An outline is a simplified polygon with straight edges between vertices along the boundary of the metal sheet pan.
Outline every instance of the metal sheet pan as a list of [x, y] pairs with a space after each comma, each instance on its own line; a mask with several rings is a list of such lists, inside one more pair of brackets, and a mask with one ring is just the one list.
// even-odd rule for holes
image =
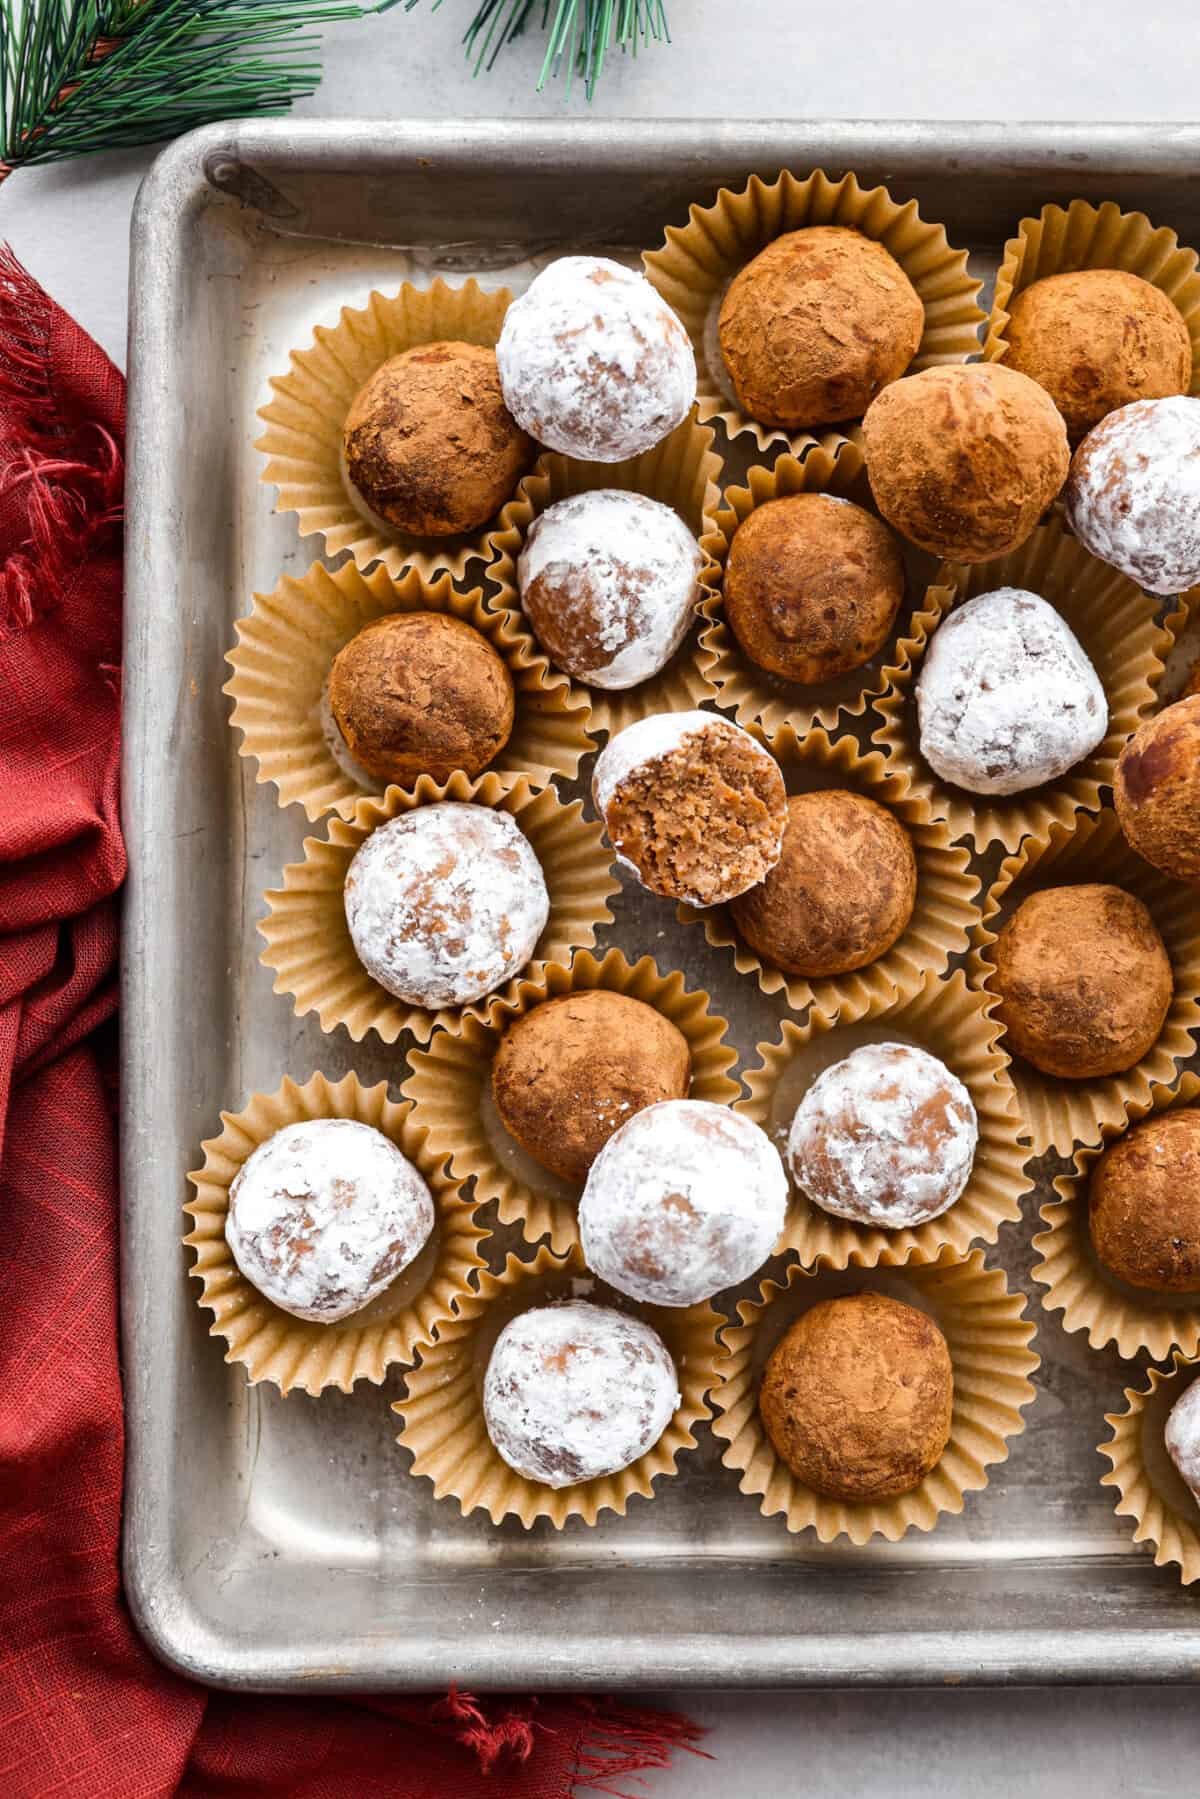
[[[1200, 1602], [1132, 1547], [1099, 1480], [1096, 1443], [1131, 1371], [1039, 1315], [1040, 1389], [1025, 1435], [962, 1517], [896, 1545], [823, 1549], [760, 1517], [707, 1437], [655, 1499], [592, 1531], [498, 1528], [433, 1500], [394, 1444], [388, 1403], [400, 1383], [312, 1400], [248, 1388], [208, 1338], [180, 1242], [184, 1175], [217, 1111], [290, 1071], [402, 1078], [401, 1057], [295, 1020], [258, 963], [260, 894], [301, 846], [300, 809], [282, 813], [237, 755], [222, 694], [224, 652], [252, 591], [306, 566], [318, 549], [273, 515], [251, 438], [266, 379], [338, 304], [433, 269], [521, 282], [532, 258], [583, 245], [634, 252], [716, 187], [783, 167], [849, 169], [913, 195], [992, 271], [1002, 240], [1021, 215], [1049, 199], [1114, 197], [1200, 241], [1200, 127], [877, 124], [313, 123], [208, 128], [165, 151], [143, 187], [133, 229], [124, 804], [131, 859], [124, 950], [123, 1323], [129, 1435], [124, 1574], [134, 1615], [159, 1656], [211, 1684], [283, 1689], [408, 1688], [446, 1683], [579, 1687], [1175, 1680], [1200, 1677]], [[663, 907], [625, 890], [606, 940], [679, 966], [720, 994], [745, 1064], [780, 1012]], [[1031, 1293], [1028, 1218], [992, 1252]]]

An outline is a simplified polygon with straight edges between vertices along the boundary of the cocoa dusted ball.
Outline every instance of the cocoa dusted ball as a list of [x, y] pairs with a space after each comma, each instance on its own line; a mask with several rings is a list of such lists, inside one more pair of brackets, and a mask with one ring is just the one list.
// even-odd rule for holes
[[881, 389], [901, 377], [919, 348], [925, 326], [924, 305], [902, 268], [883, 245], [846, 226], [813, 226], [788, 233], [776, 239], [739, 272], [726, 293], [719, 315], [720, 351], [743, 410], [765, 424], [790, 428], [808, 427], [861, 416]]
[[1121, 827], [1133, 848], [1151, 865], [1185, 882], [1200, 883], [1200, 695], [1177, 701], [1143, 724], [1121, 751], [1114, 779], [1114, 798]]
[[532, 453], [532, 444], [505, 407], [493, 349], [457, 341], [423, 344], [389, 359], [376, 370], [354, 399], [344, 425], [343, 451], [346, 480], [361, 504], [387, 527], [416, 535], [441, 536], [476, 530], [490, 518], [511, 494]]
[[1004, 364], [1030, 377], [1046, 390], [1064, 418], [1072, 447], [1108, 414], [1133, 401], [1187, 394], [1191, 379], [1192, 351], [1188, 328], [1180, 312], [1165, 293], [1140, 277], [1119, 269], [1098, 269], [1059, 274], [1041, 279], [1015, 296], [1011, 304]]
[[863, 421], [868, 472], [875, 501], [887, 521], [914, 543], [933, 554], [967, 563], [985, 562], [1022, 545], [1062, 488], [1070, 465], [1066, 427], [1052, 400], [1036, 382], [1001, 363], [933, 367], [893, 384], [872, 404]]
[[724, 583], [725, 615], [744, 654], [758, 666], [799, 684], [816, 683], [863, 665], [886, 643], [904, 595], [905, 577], [899, 545], [885, 525], [866, 510], [834, 495], [804, 494], [773, 500], [751, 512], [735, 533], [730, 549]]
[[441, 782], [460, 769], [475, 777], [501, 752], [510, 737], [514, 715], [514, 688], [506, 665], [484, 636], [471, 625], [449, 614], [415, 613], [389, 615], [364, 626], [336, 656], [329, 676], [329, 701], [335, 722], [354, 759], [373, 776], [409, 785], [424, 773]]
[[1023, 901], [1001, 930], [992, 953], [995, 971], [990, 987], [1002, 997], [995, 1016], [1006, 1027], [1008, 1048], [1045, 1073], [1067, 1079], [1087, 1079], [1115, 1074], [1135, 1066], [1157, 1041], [1173, 996], [1172, 967], [1163, 941], [1144, 903], [1118, 887], [1102, 883], [1037, 890]]
[[916, 1488], [938, 1462], [950, 1437], [954, 1383], [950, 1352], [941, 1330], [922, 1310], [870, 1290], [817, 1303], [792, 1325], [768, 1359], [759, 1396], [760, 1415], [775, 1451], [800, 1481], [817, 1492], [849, 1503], [894, 1499]]
[[1099, 1262], [1118, 1278], [1139, 1289], [1164, 1292], [1200, 1291], [1200, 1108], [1188, 1107], [1152, 1115], [1110, 1144], [1092, 1170], [1089, 1192], [1090, 1227], [1094, 1250]]
[[507, 1131], [542, 1165], [569, 1181], [582, 1182], [605, 1143], [629, 1118], [653, 1104], [687, 1097], [692, 1063], [687, 1040], [674, 1024], [645, 1002], [607, 990], [579, 991], [544, 1003], [517, 1019], [506, 1032], [492, 1066], [492, 1087], [496, 1108]]
[[762, 882], [731, 902], [730, 912], [741, 936], [760, 955], [788, 972], [810, 977], [838, 975], [863, 967], [886, 952], [906, 928], [914, 908], [918, 871], [911, 838], [897, 819], [876, 801], [847, 789], [799, 794], [789, 797], [781, 858]]

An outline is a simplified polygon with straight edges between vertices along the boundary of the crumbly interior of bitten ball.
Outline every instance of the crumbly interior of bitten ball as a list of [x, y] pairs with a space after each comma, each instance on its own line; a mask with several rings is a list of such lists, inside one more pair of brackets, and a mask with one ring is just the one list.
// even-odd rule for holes
[[694, 735], [660, 757], [634, 767], [620, 783], [605, 816], [610, 838], [618, 852], [635, 866], [644, 884], [656, 893], [687, 898], [706, 906], [760, 881], [778, 858], [784, 817], [782, 779], [754, 741], [742, 733], [703, 733]]

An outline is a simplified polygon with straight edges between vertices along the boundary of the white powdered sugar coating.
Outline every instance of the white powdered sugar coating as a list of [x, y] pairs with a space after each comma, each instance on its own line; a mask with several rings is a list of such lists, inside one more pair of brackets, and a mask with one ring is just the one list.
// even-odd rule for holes
[[693, 350], [681, 322], [644, 277], [612, 261], [590, 256], [569, 256], [549, 264], [509, 308], [495, 349], [505, 405], [524, 430], [551, 449], [583, 459], [612, 462], [636, 455], [654, 446], [683, 420], [695, 399], [696, 375]]
[[935, 1218], [956, 1202], [969, 1180], [978, 1139], [977, 1115], [966, 1087], [940, 1060], [920, 1048], [888, 1043], [863, 1046], [819, 1074], [796, 1110], [788, 1140], [788, 1161], [797, 1184], [816, 1205], [836, 1216], [888, 1229], [912, 1228]]
[[1108, 726], [1108, 707], [1102, 683], [1075, 634], [1052, 606], [1033, 592], [1007, 587], [982, 594], [951, 612], [934, 633], [916, 688], [921, 752], [939, 777], [974, 793], [1005, 795], [1021, 792], [1060, 777], [1102, 742]]
[[251, 1154], [231, 1184], [225, 1230], [226, 1241], [242, 1274], [275, 1305], [300, 1318], [331, 1324], [356, 1312], [372, 1300], [420, 1253], [434, 1228], [434, 1204], [425, 1180], [394, 1144], [377, 1129], [350, 1119], [320, 1119], [286, 1125]]
[[1195, 1499], [1200, 1504], [1200, 1380], [1195, 1380], [1171, 1409], [1165, 1428], [1165, 1444], [1170, 1458]]
[[758, 1125], [727, 1108], [705, 1101], [663, 1101], [635, 1115], [610, 1138], [593, 1164], [578, 1210], [583, 1252], [589, 1267], [618, 1291], [650, 1304], [681, 1307], [696, 1304], [752, 1275], [770, 1254], [784, 1224], [789, 1184], [779, 1155]]
[[1067, 514], [1075, 534], [1090, 553], [1113, 566], [1153, 594], [1176, 594], [1200, 582], [1200, 398], [1176, 396], [1155, 400], [1136, 401], [1109, 414], [1089, 434], [1075, 452], [1065, 494]]
[[469, 1004], [494, 990], [528, 964], [549, 917], [550, 904], [543, 871], [530, 844], [508, 813], [473, 804], [442, 802], [417, 808], [379, 827], [364, 842], [352, 860], [345, 882], [345, 911], [354, 948], [368, 973], [391, 994], [413, 1005], [431, 1008]]
[[503, 1461], [524, 1477], [557, 1488], [616, 1473], [636, 1461], [658, 1441], [681, 1401], [674, 1361], [657, 1333], [647, 1324], [611, 1309], [576, 1300], [532, 1309], [511, 1320], [495, 1342], [484, 1381], [483, 1402], [487, 1431]]
[[702, 556], [695, 538], [671, 507], [640, 494], [614, 488], [571, 495], [549, 507], [532, 525], [519, 559], [518, 578], [523, 602], [537, 581], [546, 589], [538, 597], [538, 611], [550, 610], [568, 644], [551, 657], [580, 679], [605, 690], [627, 690], [660, 671], [680, 647], [694, 613]]

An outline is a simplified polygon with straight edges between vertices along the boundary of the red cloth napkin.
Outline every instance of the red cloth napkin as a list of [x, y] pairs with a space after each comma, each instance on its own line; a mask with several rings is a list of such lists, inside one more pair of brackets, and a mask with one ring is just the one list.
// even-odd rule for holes
[[661, 1765], [698, 1734], [686, 1720], [606, 1702], [549, 1698], [297, 1700], [212, 1694], [167, 1672], [142, 1647], [123, 1602], [118, 1571], [124, 1426], [117, 1335], [117, 1190], [114, 1146], [117, 896], [126, 866], [117, 810], [124, 381], [111, 363], [4, 251], [0, 253], [0, 1794], [3, 1799], [143, 1799], [177, 1792], [195, 1799], [269, 1795], [273, 1799], [566, 1799], [581, 1786], [616, 1794], [620, 1777]]

